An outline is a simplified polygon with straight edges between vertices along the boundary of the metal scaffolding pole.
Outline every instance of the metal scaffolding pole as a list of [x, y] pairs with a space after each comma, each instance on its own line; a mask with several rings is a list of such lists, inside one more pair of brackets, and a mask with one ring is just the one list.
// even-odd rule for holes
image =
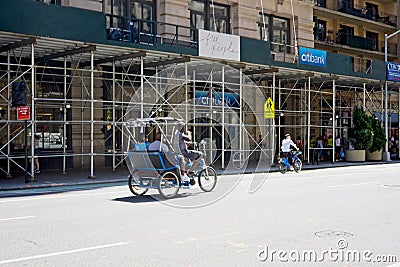
[[[32, 43], [31, 46], [31, 66], [32, 70], [31, 77], [31, 92], [32, 96], [31, 111], [31, 123], [32, 121], [31, 128], [31, 175], [33, 178], [35, 174], [34, 172], [35, 168], [34, 159], [34, 150], [35, 142], [34, 138], [35, 132], [35, 125], [36, 127], [35, 120], [35, 105], [36, 91], [35, 70], [35, 56], [34, 43]], [[25, 129], [27, 132], [27, 127]]]
[[144, 102], [143, 104], [144, 98], [143, 92], [144, 88], [144, 63], [143, 56], [141, 56], [140, 59], [140, 74], [141, 72], [140, 81], [140, 90], [141, 108], [141, 115], [140, 115], [143, 120], [144, 114]]
[[[307, 103], [308, 107], [307, 114], [308, 118], [306, 119], [308, 120], [307, 127], [307, 139], [308, 137], [307, 144], [307, 161], [308, 165], [310, 162], [310, 155], [311, 137], [311, 78], [309, 75], [308, 80], [308, 92]], [[311, 152], [314, 153], [314, 152], [315, 151]]]
[[221, 132], [222, 138], [222, 159], [221, 168], [224, 169], [225, 167], [225, 76], [225, 66], [222, 66], [222, 80], [221, 78], [222, 84], [222, 134]]
[[[272, 138], [269, 139], [272, 140], [271, 153], [271, 161], [272, 165], [274, 163], [275, 149], [275, 119], [272, 119], [272, 128], [271, 126], [272, 134]], [[273, 103], [276, 103], [276, 96], [275, 98], [276, 90], [276, 77], [275, 72], [273, 72], [272, 81], [272, 97]], [[276, 117], [276, 114], [275, 115]]]
[[113, 115], [112, 124], [112, 147], [113, 145], [112, 154], [112, 167], [114, 172], [116, 168], [115, 162], [116, 160], [116, 150], [115, 152], [116, 144], [116, 119], [115, 121], [116, 116], [115, 89], [115, 61], [113, 58], [112, 65], [112, 117]]
[[67, 111], [66, 107], [67, 107], [66, 99], [67, 95], [67, 64], [66, 57], [64, 57], [64, 97], [63, 116], [63, 167], [62, 174], [66, 175], [67, 174], [66, 169], [66, 124], [67, 126], [66, 122], [67, 118], [66, 117]]
[[366, 108], [366, 85], [367, 84], [363, 83], [363, 109], [365, 112]]
[[[243, 147], [242, 149], [243, 143], [243, 139], [242, 141], [243, 136], [243, 132], [242, 130], [243, 124], [242, 119], [243, 121], [243, 90], [242, 86], [243, 80], [243, 71], [241, 67], [239, 70], [239, 97], [239, 139], [239, 155], [243, 155], [242, 154]], [[241, 158], [240, 159], [241, 161]]]
[[88, 178], [90, 179], [94, 179], [96, 178], [94, 174], [94, 51], [91, 51], [90, 54], [91, 58], [90, 67], [90, 174]]
[[[84, 167], [84, 125], [85, 124], [81, 123], [81, 135], [80, 133], [81, 140], [81, 144], [80, 142], [81, 148], [81, 169], [85, 168]], [[84, 91], [83, 89], [84, 85], [83, 82], [82, 80], [81, 86], [81, 121], [84, 121], [84, 102], [83, 95]], [[82, 69], [81, 74], [82, 79], [83, 81], [83, 71]]]
[[[188, 87], [187, 83], [188, 85], [187, 79], [188, 73], [187, 66], [187, 62], [183, 63], [185, 64], [185, 122], [188, 122]], [[195, 140], [193, 135], [193, 140]]]
[[[194, 69], [193, 71], [193, 75], [192, 79], [193, 83], [193, 97], [192, 102], [193, 118], [196, 119], [196, 103], [195, 99], [196, 89], [196, 73]], [[194, 134], [193, 139], [195, 139], [196, 129], [196, 123], [194, 123], [193, 130]], [[212, 161], [214, 160], [213, 158]], [[212, 163], [211, 161], [210, 163]]]
[[[281, 109], [281, 81], [279, 78], [278, 85], [278, 102], [279, 112], [278, 129], [278, 144], [280, 144], [281, 138], [281, 114], [283, 114], [282, 110]], [[278, 150], [280, 151], [280, 149], [278, 146]]]
[[332, 145], [332, 161], [334, 164], [336, 155], [335, 154], [335, 149], [336, 131], [336, 87], [335, 78], [332, 83], [333, 90], [333, 94], [332, 96], [333, 100], [332, 109], [333, 109], [332, 116], [332, 129], [333, 127], [332, 134], [332, 140], [333, 138]]
[[[7, 131], [8, 135], [7, 144], [7, 153], [10, 157], [11, 153], [10, 137], [11, 133], [11, 125], [9, 121], [11, 120], [11, 109], [12, 107], [9, 100], [7, 104], [7, 121], [8, 119], [7, 126]], [[11, 71], [10, 60], [10, 53], [11, 52], [7, 51], [7, 82], [8, 86], [7, 95], [7, 99], [10, 100], [11, 99], [10, 92]], [[7, 161], [7, 178], [11, 178], [11, 164], [10, 159], [8, 156]]]

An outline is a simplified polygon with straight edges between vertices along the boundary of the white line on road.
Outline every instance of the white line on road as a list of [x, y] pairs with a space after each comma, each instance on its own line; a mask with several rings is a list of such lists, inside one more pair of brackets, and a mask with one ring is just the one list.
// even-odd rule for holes
[[127, 242], [123, 242], [103, 245], [90, 247], [72, 250], [58, 252], [33, 256], [21, 258], [6, 260], [0, 261], [0, 264], [4, 264], [17, 262], [29, 260], [42, 258], [56, 256], [68, 254], [76, 253], [93, 250], [108, 248], [112, 247], [121, 246], [133, 243], [133, 241], [129, 241]]
[[210, 239], [222, 237], [227, 236], [238, 234], [241, 232], [232, 232], [234, 233], [229, 233], [218, 235], [206, 237], [194, 238], [189, 238], [188, 240], [180, 241], [175, 242], [175, 244], [181, 244], [194, 241], [198, 241]]
[[378, 184], [382, 183], [380, 182], [370, 182], [368, 183], [361, 183], [345, 184], [338, 185], [326, 186], [330, 188], [339, 187], [355, 186], [362, 185]]
[[[125, 190], [123, 191], [114, 191], [110, 192], [92, 193], [83, 194], [67, 195], [47, 196], [42, 197], [38, 196], [36, 197], [22, 198], [14, 199], [1, 200], [0, 203], [16, 202], [23, 201], [41, 200], [46, 199], [52, 199], [63, 198], [76, 197], [87, 196], [100, 195], [118, 193], [126, 193], [127, 191]], [[66, 193], [64, 192], [59, 192], [62, 193]]]
[[0, 219], [0, 221], [6, 221], [17, 220], [24, 219], [35, 218], [35, 216], [24, 216], [26, 217], [22, 217], [6, 218]]

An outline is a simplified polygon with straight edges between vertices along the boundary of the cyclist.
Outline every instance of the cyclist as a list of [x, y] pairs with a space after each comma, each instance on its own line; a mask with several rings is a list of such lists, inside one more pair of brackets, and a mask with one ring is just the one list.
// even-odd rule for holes
[[285, 139], [282, 140], [281, 151], [286, 154], [287, 154], [288, 161], [290, 165], [290, 169], [292, 170], [293, 169], [292, 164], [292, 155], [291, 150], [292, 152], [292, 146], [295, 150], [299, 150], [299, 149], [296, 145], [291, 139], [291, 138], [290, 134], [285, 134]]
[[185, 125], [186, 124], [182, 123], [178, 125], [178, 129], [175, 134], [174, 143], [174, 148], [176, 153], [180, 154], [178, 157], [180, 161], [182, 181], [188, 181], [189, 177], [186, 175], [185, 168], [185, 158], [193, 161], [193, 165], [190, 168], [188, 172], [189, 174], [194, 172], [198, 167], [202, 158], [203, 158], [203, 153], [195, 150], [188, 150], [187, 147], [192, 141], [191, 131], [185, 131]]

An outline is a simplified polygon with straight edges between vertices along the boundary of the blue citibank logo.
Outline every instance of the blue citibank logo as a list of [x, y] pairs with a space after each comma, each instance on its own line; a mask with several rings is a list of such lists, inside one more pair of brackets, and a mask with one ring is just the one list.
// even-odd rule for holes
[[400, 64], [391, 62], [388, 62], [386, 68], [387, 66], [387, 80], [392, 81], [400, 82]]
[[[213, 95], [211, 99], [212, 101], [212, 106], [222, 106], [224, 101], [224, 105], [224, 106], [234, 108], [239, 108], [239, 95], [235, 93], [225, 93], [224, 96], [224, 100], [223, 102], [222, 99], [222, 94], [223, 93], [219, 92], [217, 93], [213, 93]], [[195, 104], [197, 105], [206, 106], [210, 106], [210, 101], [209, 92], [200, 91], [196, 91], [195, 94]]]
[[321, 67], [326, 67], [326, 61], [327, 55], [326, 51], [313, 49], [309, 48], [301, 47], [299, 49], [299, 63], [302, 64]]

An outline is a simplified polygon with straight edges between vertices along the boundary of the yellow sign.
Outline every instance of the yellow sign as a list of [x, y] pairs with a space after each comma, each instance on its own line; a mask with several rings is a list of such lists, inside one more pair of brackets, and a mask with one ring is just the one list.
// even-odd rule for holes
[[275, 118], [275, 110], [274, 103], [270, 97], [269, 96], [264, 105], [264, 118]]

